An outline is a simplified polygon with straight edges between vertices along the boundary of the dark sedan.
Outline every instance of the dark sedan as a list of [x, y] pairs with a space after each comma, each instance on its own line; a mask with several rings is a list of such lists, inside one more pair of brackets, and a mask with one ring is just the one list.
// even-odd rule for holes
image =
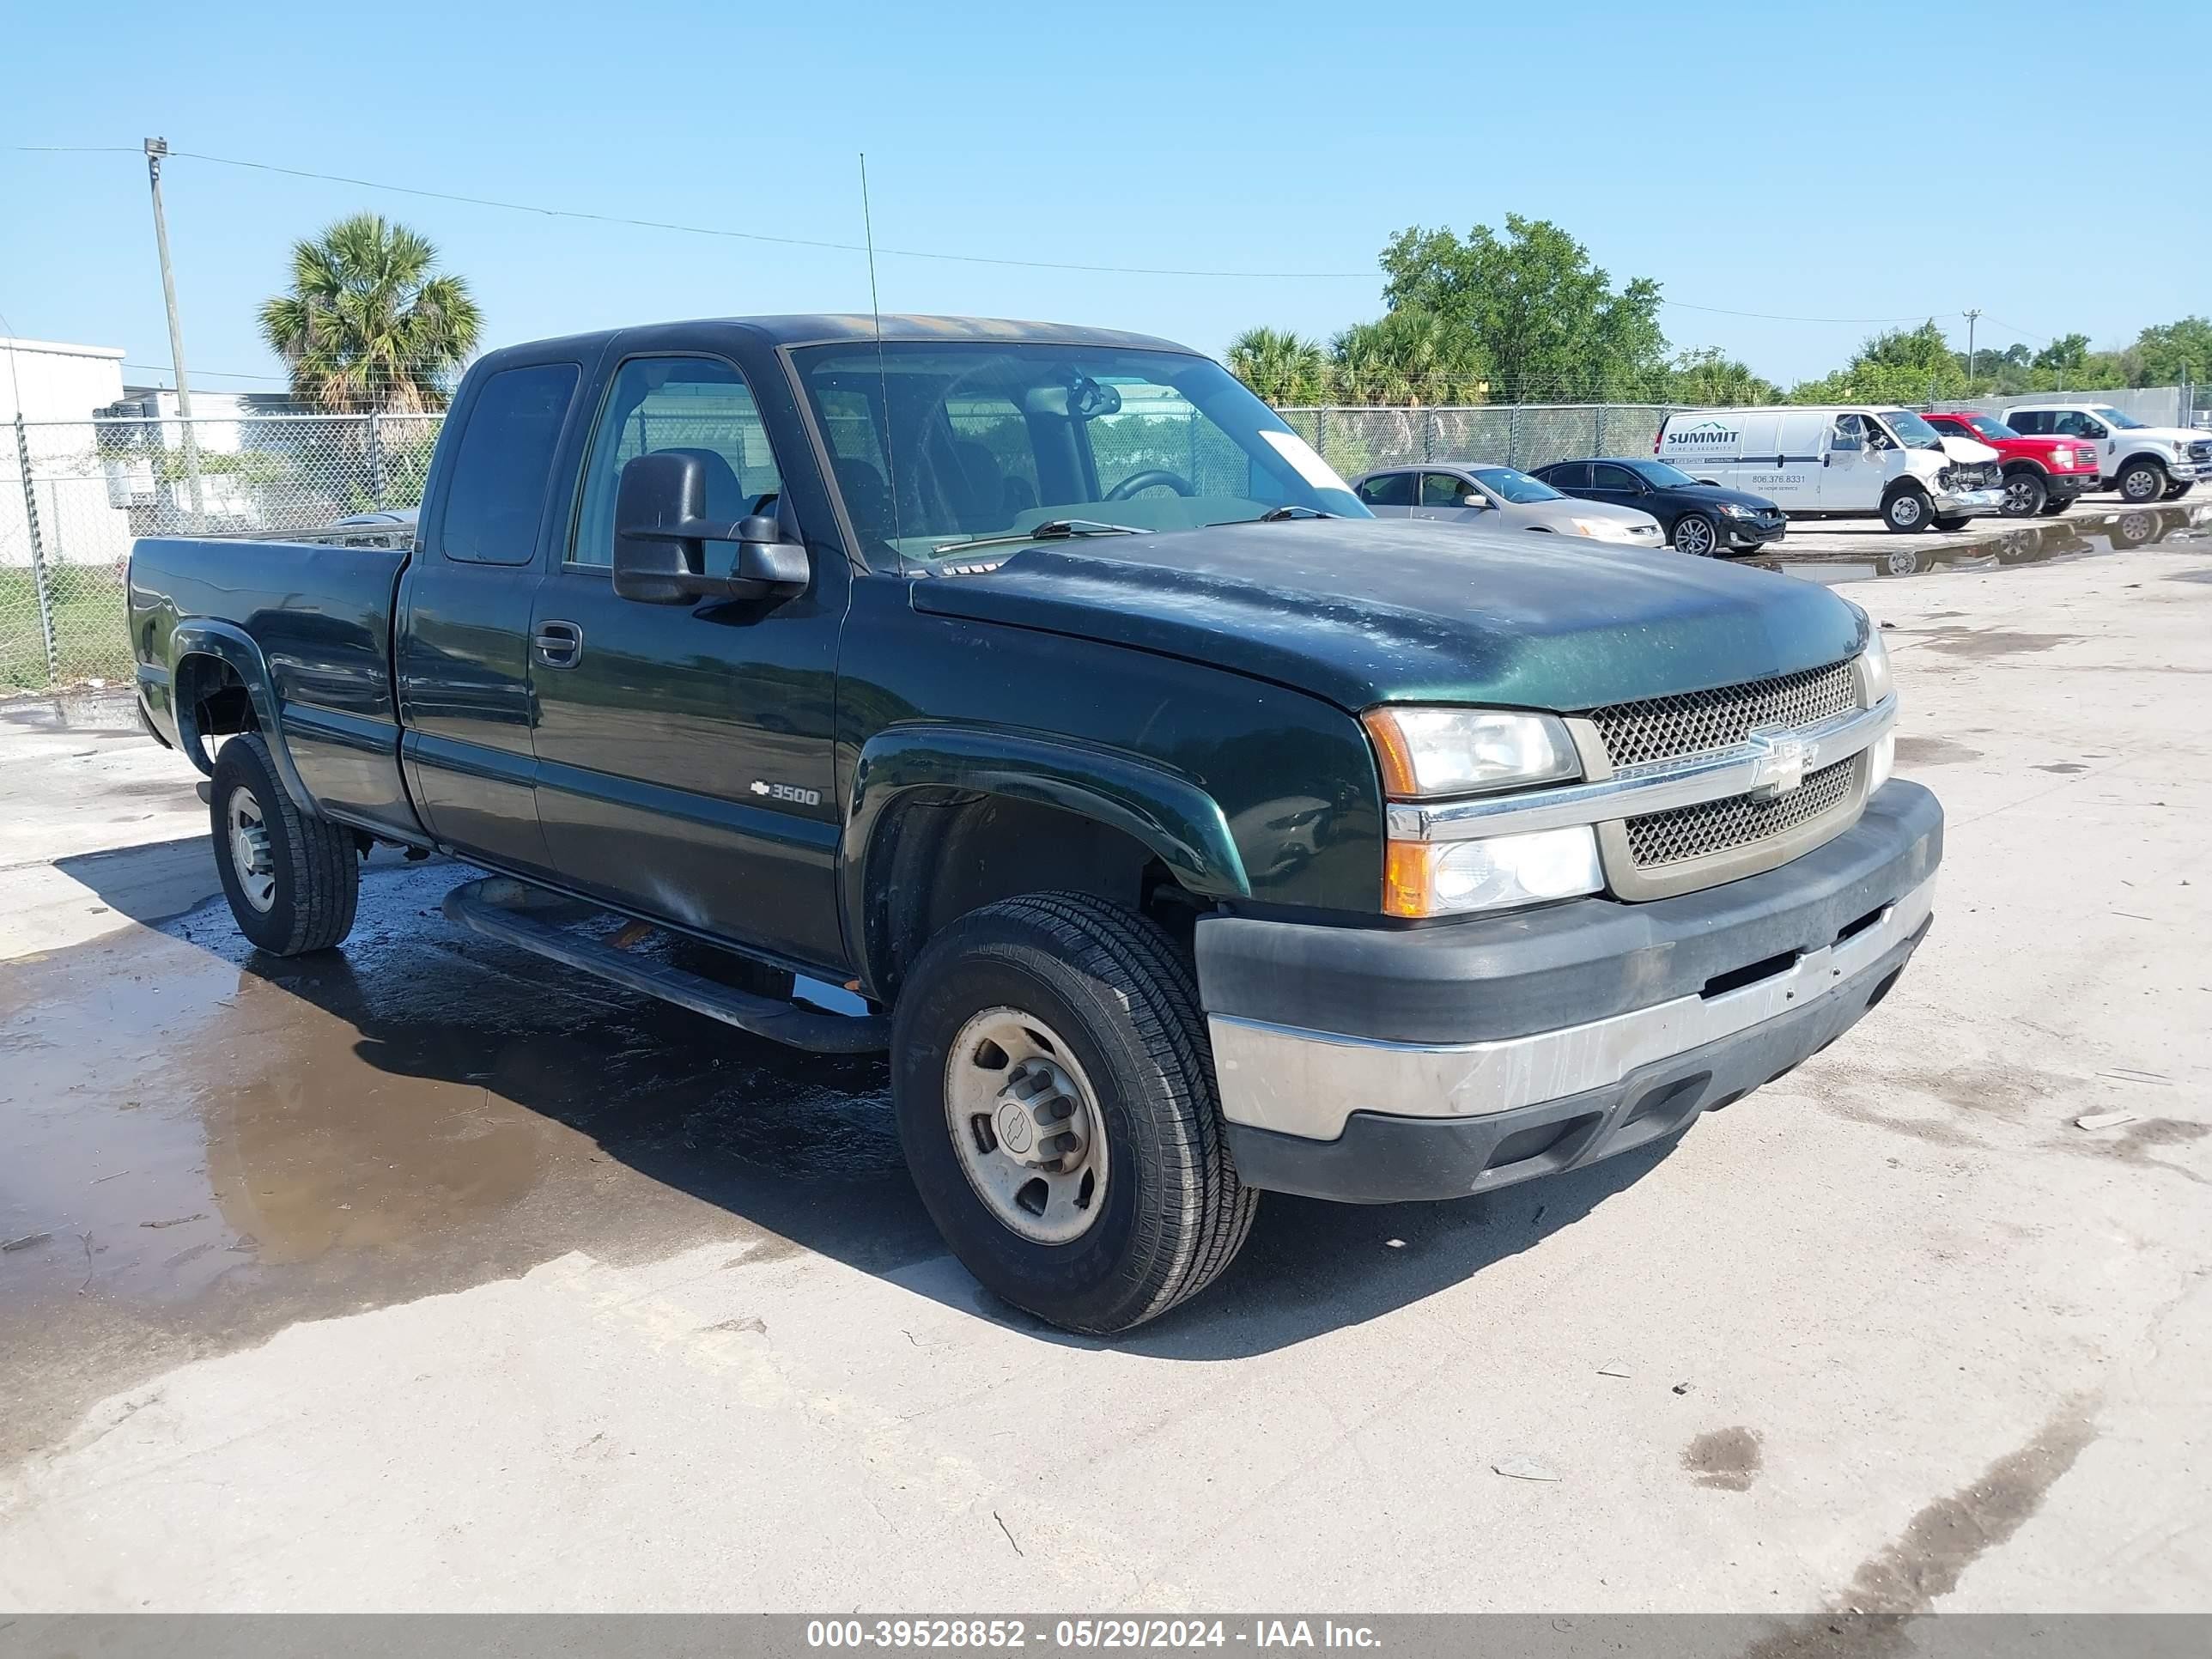
[[1534, 470], [1533, 475], [1566, 495], [1643, 510], [1659, 520], [1672, 547], [1688, 555], [1709, 556], [1760, 548], [1784, 537], [1787, 517], [1773, 501], [1745, 492], [1699, 482], [1671, 464], [1656, 459], [1611, 459], [1563, 461]]

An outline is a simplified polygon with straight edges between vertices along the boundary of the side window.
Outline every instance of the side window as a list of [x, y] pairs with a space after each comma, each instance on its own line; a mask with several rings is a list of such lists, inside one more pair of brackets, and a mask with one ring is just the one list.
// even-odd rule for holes
[[1627, 469], [1616, 465], [1594, 462], [1591, 465], [1592, 488], [1601, 490], [1626, 493], [1638, 493], [1638, 481]]
[[1923, 416], [1924, 420], [1940, 434], [1952, 436], [1972, 437], [1975, 435], [1963, 420], [1945, 415], [1932, 413]]
[[1862, 417], [1855, 414], [1844, 414], [1835, 418], [1830, 447], [1838, 451], [1861, 450], [1865, 447], [1865, 426]]
[[572, 563], [601, 567], [611, 565], [615, 506], [621, 470], [641, 454], [676, 452], [696, 456], [707, 470], [706, 518], [732, 524], [757, 512], [771, 511], [782, 486], [752, 394], [735, 368], [714, 360], [672, 357], [633, 359], [618, 369], [586, 463], [583, 491], [568, 557]]
[[2051, 435], [2054, 431], [2051, 417], [2048, 413], [2022, 410], [2011, 413], [2006, 418], [2006, 424], [2025, 435]]
[[459, 561], [502, 565], [526, 565], [533, 558], [554, 454], [581, 372], [574, 364], [523, 366], [498, 372], [487, 380], [473, 400], [456, 452], [439, 535], [445, 556]]
[[1410, 507], [1413, 503], [1413, 474], [1393, 471], [1369, 479], [1360, 485], [1356, 493], [1362, 501], [1370, 506]]
[[2055, 434], [2095, 439], [2100, 439], [2107, 435], [2104, 425], [2094, 417], [2080, 410], [2060, 411], [2053, 419], [2051, 429]]
[[1570, 461], [1557, 464], [1534, 475], [1556, 489], [1568, 491], [1591, 487], [1589, 481], [1591, 465], [1587, 463]]
[[1456, 507], [1466, 504], [1467, 497], [1474, 493], [1472, 487], [1454, 475], [1438, 472], [1427, 472], [1421, 475], [1419, 505], [1428, 507]]

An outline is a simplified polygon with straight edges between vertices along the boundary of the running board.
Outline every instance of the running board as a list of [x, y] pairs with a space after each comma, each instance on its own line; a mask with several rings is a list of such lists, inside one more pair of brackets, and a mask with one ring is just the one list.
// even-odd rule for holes
[[507, 943], [623, 987], [678, 1006], [763, 1037], [805, 1050], [830, 1054], [874, 1053], [889, 1048], [889, 1020], [884, 1015], [846, 1016], [823, 1012], [730, 988], [655, 959], [636, 957], [605, 942], [569, 931], [563, 924], [594, 914], [594, 908], [511, 878], [493, 876], [465, 884], [447, 893], [441, 906], [447, 919], [487, 937]]

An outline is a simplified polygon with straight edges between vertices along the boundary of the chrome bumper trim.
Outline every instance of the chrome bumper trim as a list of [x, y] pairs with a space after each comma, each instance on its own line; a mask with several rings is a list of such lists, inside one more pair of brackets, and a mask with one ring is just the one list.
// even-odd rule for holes
[[1605, 780], [1507, 795], [1431, 805], [1391, 803], [1387, 811], [1388, 835], [1395, 841], [1446, 841], [1528, 832], [1638, 816], [1734, 796], [1776, 784], [1794, 765], [1799, 776], [1856, 755], [1894, 727], [1899, 709], [1894, 693], [1871, 708], [1852, 709], [1812, 725], [1695, 755], [1622, 768]]
[[1462, 1045], [1426, 1045], [1370, 1040], [1223, 1015], [1208, 1016], [1223, 1115], [1231, 1122], [1322, 1140], [1336, 1139], [1355, 1109], [1444, 1119], [1483, 1116], [1607, 1086], [1639, 1067], [1732, 1036], [1807, 1006], [1917, 933], [1932, 912], [1935, 876], [1885, 907], [1877, 921], [1842, 942], [1807, 953], [1788, 969], [1715, 998], [1689, 995], [1600, 1020], [1519, 1037]]

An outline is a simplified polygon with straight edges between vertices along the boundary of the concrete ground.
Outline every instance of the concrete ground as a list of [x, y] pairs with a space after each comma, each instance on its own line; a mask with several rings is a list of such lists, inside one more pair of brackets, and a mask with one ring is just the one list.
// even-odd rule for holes
[[[939, 1248], [900, 1168], [879, 1063], [798, 1057], [453, 931], [435, 911], [455, 867], [377, 863], [343, 955], [283, 963], [246, 951], [219, 902], [191, 772], [107, 704], [0, 703], [0, 1611], [140, 1608], [2202, 1609], [2212, 1604], [2212, 515], [2168, 507], [2150, 528], [2077, 508], [2053, 548], [1988, 546], [1908, 577], [1883, 574], [1895, 538], [1827, 552], [1796, 536], [1778, 563], [1841, 582], [1887, 626], [1908, 710], [1899, 767], [1939, 790], [1951, 821], [1936, 930], [1896, 993], [1844, 1043], [1662, 1149], [1456, 1205], [1357, 1209], [1268, 1198], [1242, 1261], [1208, 1295], [1115, 1346], [1067, 1338], [988, 1302]], [[1556, 1480], [1498, 1474], [1523, 1459]]]

